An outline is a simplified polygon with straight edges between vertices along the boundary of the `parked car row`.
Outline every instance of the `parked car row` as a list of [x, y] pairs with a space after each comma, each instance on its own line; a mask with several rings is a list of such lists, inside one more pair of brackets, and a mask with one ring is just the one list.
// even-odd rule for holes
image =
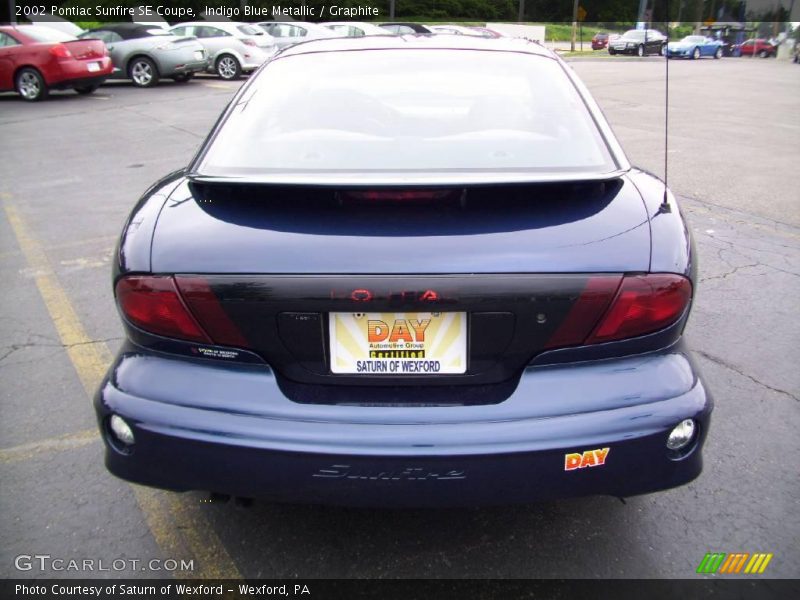
[[733, 44], [722, 39], [701, 35], [690, 35], [673, 42], [660, 32], [652, 29], [630, 30], [621, 35], [599, 32], [592, 37], [591, 46], [593, 50], [607, 49], [610, 55], [625, 54], [644, 56], [651, 54], [665, 55], [669, 58], [685, 58], [697, 60], [703, 57], [721, 58], [725, 56], [758, 56], [764, 58], [777, 56], [777, 46], [766, 39], [752, 39], [739, 44]]
[[91, 93], [107, 79], [128, 79], [137, 87], [153, 87], [165, 78], [180, 82], [189, 81], [195, 74], [203, 72], [214, 73], [224, 80], [235, 80], [245, 73], [252, 72], [277, 52], [293, 44], [323, 38], [418, 34], [444, 34], [496, 38], [503, 35], [486, 27], [467, 27], [456, 25], [427, 26], [416, 23], [400, 23], [332, 22], [320, 24], [300, 21], [254, 23], [195, 21], [166, 26], [150, 23], [110, 23], [85, 31], [74, 28], [78, 36], [43, 25], [20, 25], [0, 27], [0, 91], [17, 91], [25, 100], [34, 101], [46, 98], [50, 89], [73, 88], [79, 93]]

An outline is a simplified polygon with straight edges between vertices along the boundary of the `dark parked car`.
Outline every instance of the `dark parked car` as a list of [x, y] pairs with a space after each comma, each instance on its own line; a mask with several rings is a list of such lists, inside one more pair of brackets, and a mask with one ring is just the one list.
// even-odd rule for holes
[[424, 25], [417, 23], [392, 22], [388, 23], [383, 23], [378, 25], [392, 33], [399, 35], [414, 34], [431, 34], [434, 32]]
[[23, 26], [0, 26], [0, 91], [17, 91], [24, 100], [35, 101], [45, 99], [51, 89], [73, 89], [80, 94], [91, 94], [111, 73], [113, 66], [102, 42], [78, 40], [75, 36], [42, 26], [27, 25]]
[[693, 243], [676, 201], [655, 176], [632, 168], [595, 102], [565, 62], [539, 44], [464, 36], [385, 37], [316, 40], [283, 50], [242, 86], [189, 166], [155, 183], [136, 204], [121, 234], [113, 277], [115, 296], [128, 336], [94, 399], [110, 472], [130, 481], [175, 490], [200, 490], [283, 501], [390, 506], [497, 504], [593, 494], [628, 496], [679, 486], [699, 476], [712, 403], [682, 338], [697, 280]]
[[609, 33], [599, 32], [592, 37], [591, 44], [592, 50], [601, 50], [606, 48], [609, 42]]
[[656, 30], [650, 29], [635, 30], [626, 31], [621, 37], [615, 39], [608, 44], [608, 51], [610, 55], [621, 54], [633, 54], [641, 57], [650, 54], [666, 55], [667, 40], [666, 36]]
[[755, 55], [764, 58], [775, 57], [777, 54], [777, 47], [765, 39], [752, 39], [744, 42], [738, 46], [739, 54], [742, 56], [749, 56], [751, 57]]

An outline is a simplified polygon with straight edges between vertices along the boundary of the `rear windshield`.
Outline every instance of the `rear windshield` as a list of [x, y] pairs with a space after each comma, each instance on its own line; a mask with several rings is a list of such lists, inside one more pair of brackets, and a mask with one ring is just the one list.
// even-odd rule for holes
[[609, 152], [577, 90], [555, 59], [512, 52], [433, 50], [377, 50], [373, 51], [302, 54], [274, 60], [257, 76], [244, 101], [233, 110], [203, 154], [197, 173], [212, 176], [240, 176], [283, 173], [300, 173], [497, 172], [613, 171], [614, 165]]
[[72, 41], [77, 39], [75, 36], [53, 29], [47, 27], [37, 26], [25, 26], [19, 28], [19, 32], [37, 42], [63, 42]]

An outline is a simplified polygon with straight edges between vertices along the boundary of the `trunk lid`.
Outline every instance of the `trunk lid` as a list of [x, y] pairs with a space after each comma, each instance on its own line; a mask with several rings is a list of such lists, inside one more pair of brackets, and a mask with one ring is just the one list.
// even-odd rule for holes
[[84, 40], [77, 40], [62, 42], [76, 60], [94, 60], [102, 58], [106, 55], [105, 45], [101, 40], [88, 39]]
[[152, 245], [152, 271], [159, 273], [325, 274], [560, 273], [621, 272], [648, 271], [650, 258], [650, 237], [648, 217], [637, 189], [625, 177], [608, 182], [495, 186], [472, 186], [454, 200], [419, 203], [350, 203], [341, 199], [340, 190], [323, 187], [197, 184], [186, 182], [176, 188], [160, 213]]

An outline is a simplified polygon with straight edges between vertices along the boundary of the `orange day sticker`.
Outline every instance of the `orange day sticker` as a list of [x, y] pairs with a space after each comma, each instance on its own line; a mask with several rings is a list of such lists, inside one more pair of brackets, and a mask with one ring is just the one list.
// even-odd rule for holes
[[606, 447], [601, 449], [588, 450], [581, 453], [571, 453], [565, 454], [565, 471], [569, 471], [591, 467], [603, 466], [611, 448]]

